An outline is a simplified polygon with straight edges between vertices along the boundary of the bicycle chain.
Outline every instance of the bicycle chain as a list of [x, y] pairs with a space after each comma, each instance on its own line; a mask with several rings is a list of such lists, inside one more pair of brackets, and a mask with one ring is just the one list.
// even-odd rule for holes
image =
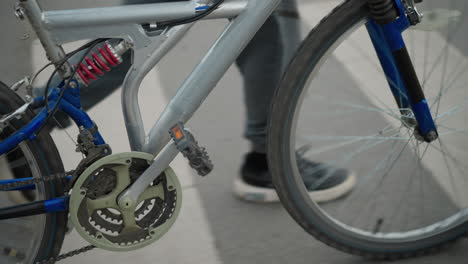
[[[62, 173], [54, 174], [40, 178], [34, 178], [27, 180], [16, 182], [7, 183], [0, 186], [0, 191], [7, 191], [13, 189], [22, 187], [28, 185], [50, 182], [51, 181], [56, 181], [65, 180], [67, 177], [67, 175], [72, 175], [74, 172], [70, 172], [66, 173]], [[88, 245], [81, 248], [67, 252], [56, 257], [52, 257], [46, 260], [36, 262], [36, 264], [54, 264], [55, 262], [81, 254], [91, 250], [96, 247], [93, 245]]]
[[73, 250], [66, 253], [60, 255], [56, 257], [52, 257], [47, 260], [36, 262], [36, 264], [53, 264], [58, 261], [60, 261], [67, 258], [73, 257], [80, 254], [84, 253], [93, 249], [97, 247], [93, 245], [88, 245], [79, 249]]
[[36, 184], [44, 182], [54, 181], [63, 180], [67, 178], [68, 173], [57, 173], [59, 174], [54, 174], [40, 178], [32, 178], [32, 179], [9, 183], [0, 185], [0, 191], [7, 191], [9, 190], [19, 188], [28, 185]]

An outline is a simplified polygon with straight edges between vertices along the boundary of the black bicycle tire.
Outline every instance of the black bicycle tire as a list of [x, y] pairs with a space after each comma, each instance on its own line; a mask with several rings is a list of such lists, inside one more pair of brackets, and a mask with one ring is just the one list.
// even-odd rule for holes
[[295, 221], [307, 232], [324, 243], [339, 250], [352, 254], [374, 259], [385, 260], [394, 260], [431, 254], [444, 248], [468, 232], [468, 223], [461, 224], [440, 234], [408, 243], [386, 245], [368, 241], [364, 241], [360, 238], [351, 238], [347, 234], [339, 233], [339, 229], [324, 222], [310, 210], [305, 210], [306, 202], [301, 198], [295, 183], [288, 175], [292, 175], [292, 168], [289, 161], [290, 153], [290, 129], [293, 124], [293, 116], [301, 93], [304, 86], [315, 66], [319, 64], [321, 58], [334, 43], [354, 25], [368, 16], [367, 0], [348, 0], [338, 6], [311, 31], [302, 43], [295, 56], [289, 65], [273, 97], [268, 126], [268, 154], [269, 164], [275, 186], [282, 204]]
[[[39, 168], [40, 174], [44, 176], [64, 172], [64, 168], [58, 151], [55, 144], [49, 134], [45, 130], [36, 135], [35, 139], [24, 141], [34, 157]], [[67, 225], [67, 212], [57, 213], [47, 214], [45, 228], [38, 253], [35, 257], [35, 262], [51, 258], [57, 256], [60, 252], [66, 231]], [[5, 106], [9, 111], [13, 111], [23, 105], [24, 101], [13, 91], [6, 85], [0, 81], [0, 105]], [[62, 185], [55, 182], [48, 182], [44, 187], [46, 199], [50, 199], [61, 196], [65, 193]], [[31, 120], [35, 116], [33, 112], [28, 110], [20, 120], [15, 120], [10, 123], [15, 130], [20, 128]]]

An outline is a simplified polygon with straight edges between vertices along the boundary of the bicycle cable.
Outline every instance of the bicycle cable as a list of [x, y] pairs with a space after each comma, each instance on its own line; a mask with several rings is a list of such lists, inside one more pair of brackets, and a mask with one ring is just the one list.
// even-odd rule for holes
[[179, 25], [191, 23], [201, 19], [209, 15], [210, 14], [224, 2], [224, 0], [218, 0], [218, 1], [203, 12], [192, 17], [179, 19], [160, 23], [159, 26], [164, 27], [171, 27]]
[[[101, 38], [87, 43], [76, 50], [72, 52], [67, 54], [62, 60], [56, 68], [51, 75], [48, 80], [44, 94], [45, 102], [45, 106], [49, 114], [46, 120], [45, 125], [49, 120], [51, 115], [54, 115], [58, 107], [59, 103], [62, 99], [64, 95], [64, 93], [68, 88], [70, 82], [73, 77], [77, 71], [76, 67], [73, 72], [68, 79], [67, 78], [60, 94], [59, 98], [51, 111], [49, 110], [48, 101], [48, 94], [50, 85], [53, 78], [58, 71], [72, 56], [81, 51], [87, 48], [89, 49], [79, 61], [78, 65], [83, 62], [83, 61], [91, 50], [98, 44], [108, 40], [108, 38]], [[190, 18], [186, 18], [165, 22], [158, 24], [163, 27], [171, 27], [179, 25], [191, 23], [201, 19], [209, 15], [225, 1], [223, 0], [219, 0], [205, 11]]]
[[[58, 62], [58, 65], [52, 73], [49, 78], [47, 82], [44, 94], [45, 104], [46, 102], [45, 106], [48, 112], [49, 112], [48, 99], [48, 93], [53, 78], [58, 71], [72, 56], [85, 49], [89, 49], [88, 52], [98, 43], [101, 43], [109, 39], [107, 38], [101, 38], [89, 42], [83, 45], [77, 49], [71, 52], [66, 54], [66, 55], [63, 59]], [[71, 74], [69, 78], [73, 78], [76, 72], [76, 69], [73, 74]], [[84, 58], [82, 58], [81, 60], [80, 58], [80, 63], [82, 62]]]
[[68, 88], [71, 81], [77, 72], [78, 67], [74, 67], [74, 68], [69, 78], [64, 79], [65, 82], [62, 88], [56, 103], [55, 103], [53, 108], [50, 111], [48, 104], [49, 89], [52, 81], [53, 77], [58, 71], [72, 56], [85, 49], [88, 49], [83, 55], [78, 62], [78, 65], [82, 63], [92, 49], [99, 44], [103, 42], [108, 40], [108, 38], [100, 38], [87, 43], [74, 51], [67, 54], [53, 72], [49, 78], [48, 83], [47, 81], [46, 88], [44, 94], [45, 106], [47, 110], [48, 114], [45, 121], [39, 129], [37, 133], [39, 133], [42, 129], [55, 114], [59, 106], [61, 101], [65, 95], [65, 93]]

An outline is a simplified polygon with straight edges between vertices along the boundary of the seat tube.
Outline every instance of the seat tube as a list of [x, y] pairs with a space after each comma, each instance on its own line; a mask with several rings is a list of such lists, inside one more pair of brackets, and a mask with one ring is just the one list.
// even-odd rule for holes
[[[57, 66], [59, 66], [60, 62], [66, 56], [63, 48], [55, 43], [47, 30], [44, 25], [42, 18], [42, 10], [37, 1], [38, 0], [19, 0], [19, 7], [21, 8], [35, 32], [39, 39], [47, 54], [48, 59]], [[71, 66], [66, 62], [58, 71], [58, 72], [62, 78], [70, 76], [71, 72]]]
[[367, 29], [393, 94], [400, 109], [405, 108], [411, 108], [417, 123], [417, 129], [419, 133], [425, 141], [430, 142], [438, 138], [438, 133], [426, 99], [409, 54], [406, 47], [402, 34], [410, 26], [410, 22], [406, 15], [401, 0], [381, 0], [382, 4], [388, 3], [394, 5], [394, 9], [389, 12], [395, 12], [393, 18], [389, 17], [377, 16], [373, 13], [373, 17], [366, 25]]

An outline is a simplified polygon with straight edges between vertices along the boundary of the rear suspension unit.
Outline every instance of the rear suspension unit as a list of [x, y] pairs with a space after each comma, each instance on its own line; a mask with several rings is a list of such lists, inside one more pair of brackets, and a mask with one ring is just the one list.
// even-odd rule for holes
[[90, 55], [86, 56], [83, 61], [79, 64], [73, 66], [78, 69], [76, 71], [77, 76], [76, 77], [80, 84], [87, 86], [92, 80], [96, 80], [107, 72], [111, 71], [111, 68], [114, 67], [123, 62], [122, 56], [130, 47], [125, 41], [121, 41], [117, 44], [113, 45], [106, 41], [101, 47], [98, 47], [96, 52], [94, 51], [90, 52]]

